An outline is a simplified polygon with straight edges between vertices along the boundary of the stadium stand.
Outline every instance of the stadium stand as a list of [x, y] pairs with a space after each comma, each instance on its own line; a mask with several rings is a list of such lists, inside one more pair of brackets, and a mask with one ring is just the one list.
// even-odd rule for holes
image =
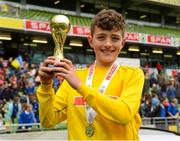
[[[159, 35], [169, 36], [176, 37], [180, 37], [180, 30], [169, 28], [157, 27], [144, 25], [132, 24], [128, 23], [126, 27], [126, 30], [129, 32], [134, 32], [143, 33]], [[25, 19], [37, 20], [42, 21], [49, 21], [50, 17], [51, 19], [53, 15], [58, 14], [56, 13], [48, 12], [48, 10], [34, 10], [29, 7], [28, 9], [24, 9], [18, 14], [17, 14], [16, 18]], [[71, 15], [66, 15], [69, 19], [73, 25], [88, 26], [89, 26], [91, 22], [91, 18], [79, 16]], [[0, 12], [0, 16], [7, 17], [11, 17], [15, 18], [14, 13], [10, 13], [9, 11], [3, 12], [4, 11]], [[17, 11], [19, 10], [15, 7], [11, 7], [15, 10], [13, 11]], [[48, 9], [50, 9], [49, 7]]]

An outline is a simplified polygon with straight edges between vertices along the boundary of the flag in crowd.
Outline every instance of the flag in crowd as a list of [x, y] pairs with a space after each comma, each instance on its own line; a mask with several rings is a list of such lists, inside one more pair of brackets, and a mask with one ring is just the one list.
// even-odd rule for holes
[[11, 63], [12, 66], [17, 69], [21, 67], [23, 67], [23, 61], [22, 56], [19, 56], [15, 58]]

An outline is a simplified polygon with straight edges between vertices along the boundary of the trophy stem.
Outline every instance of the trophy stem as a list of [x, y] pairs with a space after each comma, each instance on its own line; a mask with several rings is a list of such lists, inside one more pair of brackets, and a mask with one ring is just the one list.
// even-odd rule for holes
[[59, 61], [64, 58], [63, 51], [63, 47], [55, 46], [54, 51], [54, 55], [57, 62], [61, 62]]

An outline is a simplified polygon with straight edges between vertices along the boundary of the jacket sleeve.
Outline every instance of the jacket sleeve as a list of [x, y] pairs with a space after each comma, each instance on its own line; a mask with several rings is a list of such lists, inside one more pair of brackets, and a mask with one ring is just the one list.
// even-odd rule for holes
[[110, 120], [117, 123], [122, 124], [127, 124], [138, 112], [140, 104], [141, 97], [144, 81], [144, 74], [141, 69], [136, 69], [133, 73], [126, 78], [125, 77], [124, 84], [122, 89], [121, 96], [117, 99], [113, 99], [101, 94], [95, 89], [91, 88], [84, 84], [82, 84], [78, 90], [79, 93], [84, 97], [87, 102], [97, 113]]
[[[66, 119], [67, 105], [67, 101], [65, 93], [57, 96], [57, 95], [52, 87], [52, 84], [46, 85], [41, 84], [38, 88], [36, 92], [37, 93], [37, 97], [39, 101], [39, 109], [40, 121], [42, 126], [47, 128], [55, 126], [57, 124], [62, 121]], [[64, 84], [62, 82], [61, 88], [62, 86], [62, 90]]]

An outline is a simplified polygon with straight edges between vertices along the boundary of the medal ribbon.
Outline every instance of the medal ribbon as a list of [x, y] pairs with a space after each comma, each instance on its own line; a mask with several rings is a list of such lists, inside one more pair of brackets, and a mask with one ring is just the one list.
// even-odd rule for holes
[[[100, 86], [99, 90], [98, 90], [101, 94], [105, 94], [104, 93], [106, 90], [111, 80], [118, 69], [119, 67], [119, 65], [117, 61], [115, 61], [110, 68], [107, 73], [103, 81]], [[97, 114], [92, 107], [91, 107], [87, 104], [85, 105], [86, 111], [86, 116], [88, 124], [92, 124]], [[93, 79], [95, 66], [96, 62], [94, 63], [90, 66], [88, 74], [86, 80], [86, 84], [91, 87], [92, 85], [92, 81]]]

